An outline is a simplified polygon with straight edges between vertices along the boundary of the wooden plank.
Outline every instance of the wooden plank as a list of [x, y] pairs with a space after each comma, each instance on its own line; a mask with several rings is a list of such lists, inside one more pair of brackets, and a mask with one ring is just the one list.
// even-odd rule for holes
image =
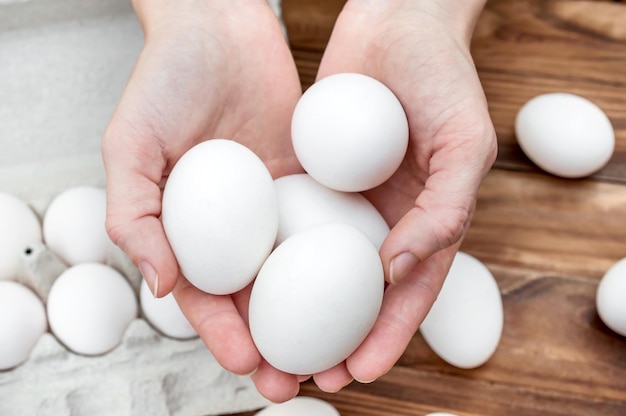
[[546, 174], [514, 172], [497, 169], [493, 169], [487, 176], [479, 191], [476, 212], [461, 249], [488, 262], [515, 267], [521, 267], [558, 275], [589, 277], [599, 279], [612, 264], [626, 256], [626, 190], [623, 185], [589, 180], [572, 180], [557, 178]]
[[472, 42], [472, 52], [490, 107], [490, 111], [498, 136], [500, 150], [496, 166], [526, 170], [535, 168], [520, 151], [514, 135], [514, 119], [520, 107], [533, 96], [549, 92], [570, 92], [586, 97], [601, 107], [608, 115], [616, 132], [616, 149], [613, 157], [607, 166], [594, 176], [600, 179], [626, 181], [626, 23], [626, 4], [614, 2], [581, 1], [491, 0], [487, 5], [479, 20]]

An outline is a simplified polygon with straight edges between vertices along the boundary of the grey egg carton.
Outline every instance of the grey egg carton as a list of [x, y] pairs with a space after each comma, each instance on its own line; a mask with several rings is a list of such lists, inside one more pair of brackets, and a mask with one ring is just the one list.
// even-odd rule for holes
[[[219, 415], [257, 409], [269, 404], [258, 392], [249, 377], [237, 376], [223, 369], [209, 352], [201, 339], [177, 340], [163, 335], [154, 329], [148, 321], [139, 316], [128, 327], [119, 345], [110, 352], [97, 356], [88, 356], [77, 354], [68, 349], [50, 332], [45, 333], [37, 342], [27, 361], [9, 371], [0, 371], [0, 416], [44, 415], [138, 415]], [[36, 243], [28, 246], [22, 257], [22, 269], [16, 280], [34, 290], [44, 301], [55, 280], [68, 267], [42, 243]], [[138, 296], [141, 274], [120, 250], [114, 250], [108, 257], [107, 264], [124, 274]]]
[[237, 376], [221, 368], [200, 339], [183, 341], [170, 339], [159, 334], [144, 319], [136, 319], [130, 325], [120, 345], [112, 351], [102, 356], [81, 356], [68, 350], [50, 333], [44, 334], [33, 349], [29, 360], [12, 370], [0, 372], [0, 412], [3, 416], [116, 415], [142, 416], [147, 415], [187, 415], [191, 416], [228, 414], [257, 409], [269, 403], [257, 392], [249, 377]]

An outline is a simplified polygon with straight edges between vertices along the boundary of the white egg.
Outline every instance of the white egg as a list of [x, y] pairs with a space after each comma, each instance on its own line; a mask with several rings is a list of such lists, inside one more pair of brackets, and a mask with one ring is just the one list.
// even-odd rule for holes
[[598, 286], [596, 294], [596, 306], [598, 314], [603, 322], [613, 331], [621, 335], [626, 337], [626, 257], [617, 262], [605, 273]]
[[279, 211], [279, 225], [277, 239], [277, 245], [290, 236], [311, 226], [334, 222], [352, 225], [368, 236], [374, 245], [379, 249], [389, 232], [389, 227], [383, 217], [371, 203], [361, 194], [337, 191], [324, 186], [307, 174], [296, 174], [282, 177], [275, 180]]
[[274, 367], [288, 373], [305, 375], [314, 374], [332, 367], [346, 359], [360, 344], [372, 328], [380, 309], [384, 287], [382, 264], [376, 248], [363, 233], [349, 225], [332, 223], [309, 228], [288, 238], [274, 250], [262, 267], [252, 289], [249, 307], [249, 324], [252, 337], [261, 355]]
[[460, 368], [474, 368], [483, 364], [493, 355], [499, 343], [503, 328], [503, 307], [501, 294], [494, 278], [486, 266], [477, 259], [463, 252], [457, 252], [437, 299], [420, 327], [421, 333], [427, 343], [437, 355], [450, 364]]
[[531, 161], [544, 170], [555, 175], [568, 178], [577, 178], [587, 176], [604, 167], [614, 152], [615, 138], [613, 128], [607, 115], [595, 104], [585, 98], [570, 93], [550, 93], [537, 96], [529, 101], [519, 110], [515, 122], [515, 130], [518, 142], [521, 148]]
[[408, 122], [401, 104], [392, 91], [379, 81], [364, 75], [352, 73], [342, 73], [329, 76], [318, 81], [306, 90], [296, 105], [292, 119], [292, 142], [298, 159], [306, 171], [319, 182], [333, 189], [350, 192], [359, 192], [378, 186], [388, 179], [399, 167], [405, 155], [408, 145]]
[[424, 416], [457, 416], [455, 415], [450, 413], [440, 412], [433, 412], [435, 413], [430, 413]]
[[0, 280], [14, 280], [20, 271], [21, 260], [23, 252], [29, 243], [37, 243], [42, 241], [42, 232], [40, 220], [31, 208], [24, 202], [18, 198], [10, 194], [4, 193], [0, 193]]
[[47, 331], [47, 322], [45, 309], [41, 300], [30, 290], [21, 284], [11, 281], [0, 281], [0, 370], [6, 370], [17, 366], [27, 360], [33, 348], [39, 339]]
[[198, 335], [185, 316], [182, 312], [177, 302], [172, 293], [160, 298], [155, 298], [144, 279], [140, 288], [140, 305], [144, 316], [155, 328], [168, 337], [179, 339], [187, 339], [196, 337]]
[[106, 214], [106, 194], [104, 189], [90, 186], [77, 186], [66, 190], [55, 197], [46, 210], [43, 222], [43, 228], [44, 240], [49, 248], [69, 265], [91, 262], [105, 262], [108, 252], [112, 249], [113, 244], [107, 234], [105, 226]]
[[298, 396], [290, 400], [283, 403], [271, 404], [255, 414], [257, 416], [340, 416], [340, 415], [336, 408], [326, 401], [314, 397]]
[[168, 179], [163, 193], [162, 221], [166, 234], [183, 274], [193, 285], [206, 292], [220, 295], [233, 293], [240, 290], [250, 283], [273, 248], [278, 226], [278, 209], [273, 179], [263, 162], [248, 148], [231, 140], [215, 139], [200, 143], [184, 154], [174, 167]]
[[83, 263], [69, 268], [60, 275], [53, 285], [48, 296], [47, 311], [51, 331], [67, 348], [79, 354], [94, 355], [106, 353], [118, 345], [131, 322], [137, 317], [138, 309], [136, 296], [127, 280], [113, 268], [99, 263]]

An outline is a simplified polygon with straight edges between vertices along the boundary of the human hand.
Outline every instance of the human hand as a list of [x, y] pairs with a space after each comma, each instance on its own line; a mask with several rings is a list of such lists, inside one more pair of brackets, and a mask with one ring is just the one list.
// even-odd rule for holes
[[102, 141], [102, 153], [107, 176], [107, 229], [112, 240], [124, 250], [141, 271], [156, 296], [163, 296], [172, 290], [181, 308], [220, 364], [236, 374], [248, 374], [259, 367], [255, 381], [261, 392], [273, 400], [284, 400], [297, 394], [298, 378], [271, 369], [262, 360], [252, 341], [247, 325], [247, 303], [249, 288], [231, 296], [214, 296], [201, 292], [179, 275], [178, 265], [165, 236], [160, 220], [162, 190], [171, 169], [181, 156], [196, 143], [213, 138], [233, 139], [252, 149], [266, 164], [274, 177], [302, 171], [291, 148], [290, 133], [291, 115], [301, 92], [297, 71], [275, 15], [264, 0], [195, 2], [191, 1], [137, 0], [134, 5], [145, 35], [145, 44]]
[[497, 144], [485, 97], [469, 51], [469, 45], [475, 22], [484, 4], [483, 0], [461, 1], [368, 2], [361, 0], [349, 0], [337, 21], [320, 66], [318, 79], [338, 72], [356, 72], [371, 76], [387, 85], [401, 101], [409, 120], [410, 140], [406, 158], [396, 173], [383, 185], [364, 193], [393, 227], [380, 250], [386, 278], [391, 283], [386, 290], [380, 315], [371, 332], [358, 349], [341, 365], [313, 377], [323, 390], [336, 391], [354, 379], [370, 382], [387, 372], [400, 357], [434, 302], [455, 254], [470, 223], [479, 186], [495, 159]]

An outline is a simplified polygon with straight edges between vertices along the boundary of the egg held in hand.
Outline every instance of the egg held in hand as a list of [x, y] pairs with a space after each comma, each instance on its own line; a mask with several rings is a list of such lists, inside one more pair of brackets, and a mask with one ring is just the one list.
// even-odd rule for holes
[[249, 324], [252, 337], [260, 353], [273, 367], [288, 373], [302, 375], [314, 374], [328, 369], [342, 362], [358, 347], [368, 334], [377, 318], [382, 303], [384, 280], [382, 264], [377, 250], [365, 235], [350, 225], [330, 223], [309, 228], [288, 238], [273, 251], [261, 268], [252, 288], [249, 306]]
[[363, 232], [379, 250], [390, 229], [383, 217], [373, 205], [360, 193], [351, 193], [338, 191], [328, 188], [316, 181], [309, 174], [295, 174], [281, 177], [275, 180], [275, 186], [278, 200], [279, 214], [279, 226], [277, 238], [277, 245], [292, 235], [312, 226], [335, 222], [349, 224]]
[[374, 78], [356, 73], [338, 73], [319, 80], [306, 90], [295, 107], [291, 127], [293, 148], [299, 161], [308, 174], [327, 187], [346, 192], [359, 192], [376, 187], [384, 182], [398, 169], [407, 151], [409, 136], [408, 121], [401, 103], [389, 88]]
[[205, 292], [220, 295], [229, 294], [239, 291], [250, 283], [273, 248], [278, 228], [278, 211], [273, 179], [263, 162], [249, 149], [233, 140], [213, 139], [198, 144], [185, 153], [175, 165], [165, 185], [162, 203], [162, 221], [165, 232], [183, 275], [195, 286]]

